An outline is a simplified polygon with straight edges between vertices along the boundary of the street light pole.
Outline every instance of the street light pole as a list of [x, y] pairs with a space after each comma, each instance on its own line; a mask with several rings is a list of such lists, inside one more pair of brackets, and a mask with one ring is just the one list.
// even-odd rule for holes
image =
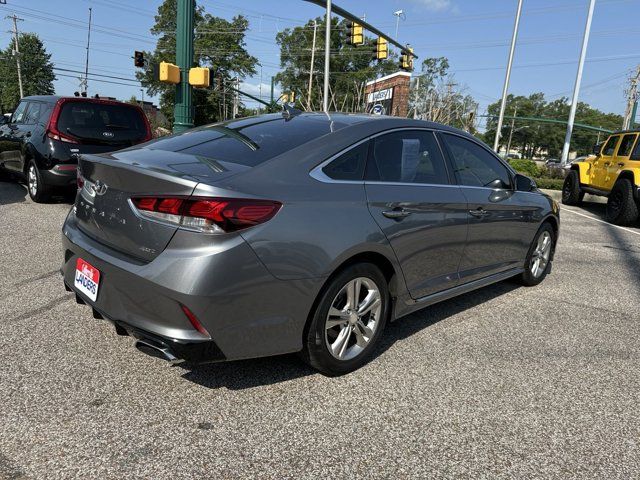
[[307, 99], [307, 105], [310, 111], [314, 109], [311, 108], [312, 80], [313, 80], [313, 73], [315, 61], [315, 52], [317, 29], [317, 23], [314, 19], [313, 34], [311, 56], [311, 61], [309, 77], [309, 81]]
[[176, 86], [176, 91], [174, 111], [174, 124], [173, 129], [174, 133], [179, 133], [193, 126], [192, 88], [188, 81], [188, 74], [194, 60], [193, 31], [195, 4], [195, 0], [177, 0], [176, 54], [176, 62], [180, 70], [180, 82]]
[[399, 22], [402, 16], [403, 20], [405, 17], [403, 10], [399, 10], [394, 12], [394, 15], [397, 17], [396, 22], [395, 36], [393, 37], [397, 40], [398, 40]]
[[509, 84], [515, 48], [517, 40], [518, 32], [523, 0], [518, 0], [518, 4], [511, 44], [505, 80], [503, 88], [501, 104], [494, 144], [494, 150], [497, 154], [499, 143], [506, 105]]
[[595, 4], [595, 0], [590, 0], [589, 10], [588, 13], [583, 40], [576, 79], [574, 87], [573, 95], [567, 128], [562, 154], [561, 159], [561, 166], [565, 165], [568, 158], [570, 143], [575, 117], [583, 71], [587, 48], [589, 39], [592, 20]]
[[330, 52], [331, 18], [331, 7], [332, 5], [331, 0], [327, 0], [326, 5], [326, 17], [325, 40], [325, 55], [324, 78], [323, 111], [328, 113], [329, 107], [329, 90]]

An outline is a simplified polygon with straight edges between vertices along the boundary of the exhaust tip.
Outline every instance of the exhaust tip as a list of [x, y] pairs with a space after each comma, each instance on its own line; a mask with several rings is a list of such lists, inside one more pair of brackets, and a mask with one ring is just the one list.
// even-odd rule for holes
[[182, 360], [173, 355], [168, 348], [154, 345], [146, 341], [139, 339], [135, 341], [135, 348], [145, 354], [167, 361], [172, 364], [177, 364], [182, 362]]

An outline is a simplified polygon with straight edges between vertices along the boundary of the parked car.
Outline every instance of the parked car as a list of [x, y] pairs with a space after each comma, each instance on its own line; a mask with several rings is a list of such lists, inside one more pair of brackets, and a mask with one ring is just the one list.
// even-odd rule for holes
[[37, 202], [46, 202], [56, 188], [76, 188], [77, 154], [108, 152], [150, 140], [152, 135], [149, 123], [141, 109], [137, 106], [121, 102], [81, 97], [31, 96], [22, 99], [10, 117], [0, 117], [0, 168], [12, 173], [19, 179], [26, 181], [30, 197]]
[[515, 172], [490, 149], [467, 133], [438, 124], [401, 118], [361, 115], [300, 113], [293, 115], [270, 114], [201, 127], [111, 154], [80, 156], [79, 169], [84, 184], [63, 227], [64, 259], [62, 269], [65, 287], [93, 309], [94, 316], [112, 321], [118, 333], [135, 337], [138, 348], [172, 361], [205, 362], [257, 357], [298, 351], [309, 364], [328, 375], [344, 374], [361, 366], [375, 349], [386, 323], [437, 302], [514, 276], [527, 286], [539, 284], [550, 270], [559, 227], [558, 204], [538, 190], [532, 180]]
[[625, 131], [612, 134], [605, 142], [594, 147], [594, 155], [573, 163], [563, 185], [562, 202], [568, 205], [577, 205], [581, 203], [586, 193], [608, 197], [605, 217], [609, 222], [620, 225], [628, 225], [633, 224], [639, 219], [640, 201], [640, 139], [640, 131]]

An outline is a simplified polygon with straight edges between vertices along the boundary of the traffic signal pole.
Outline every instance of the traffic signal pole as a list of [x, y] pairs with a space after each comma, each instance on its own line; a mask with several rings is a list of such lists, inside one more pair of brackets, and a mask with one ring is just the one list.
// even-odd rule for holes
[[189, 71], [192, 66], [194, 58], [194, 48], [193, 44], [194, 38], [193, 30], [195, 6], [195, 0], [177, 0], [177, 7], [176, 50], [176, 63], [180, 70], [180, 81], [176, 86], [173, 132], [178, 133], [190, 128], [194, 125], [193, 119], [192, 88], [188, 81]]

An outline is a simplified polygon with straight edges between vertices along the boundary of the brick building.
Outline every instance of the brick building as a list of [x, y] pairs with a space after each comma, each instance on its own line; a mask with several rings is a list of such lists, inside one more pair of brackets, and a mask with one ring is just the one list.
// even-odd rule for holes
[[409, 110], [409, 102], [411, 74], [408, 72], [402, 71], [379, 78], [373, 81], [367, 82], [365, 90], [367, 97], [367, 105], [366, 112], [371, 113], [403, 117], [407, 117]]

